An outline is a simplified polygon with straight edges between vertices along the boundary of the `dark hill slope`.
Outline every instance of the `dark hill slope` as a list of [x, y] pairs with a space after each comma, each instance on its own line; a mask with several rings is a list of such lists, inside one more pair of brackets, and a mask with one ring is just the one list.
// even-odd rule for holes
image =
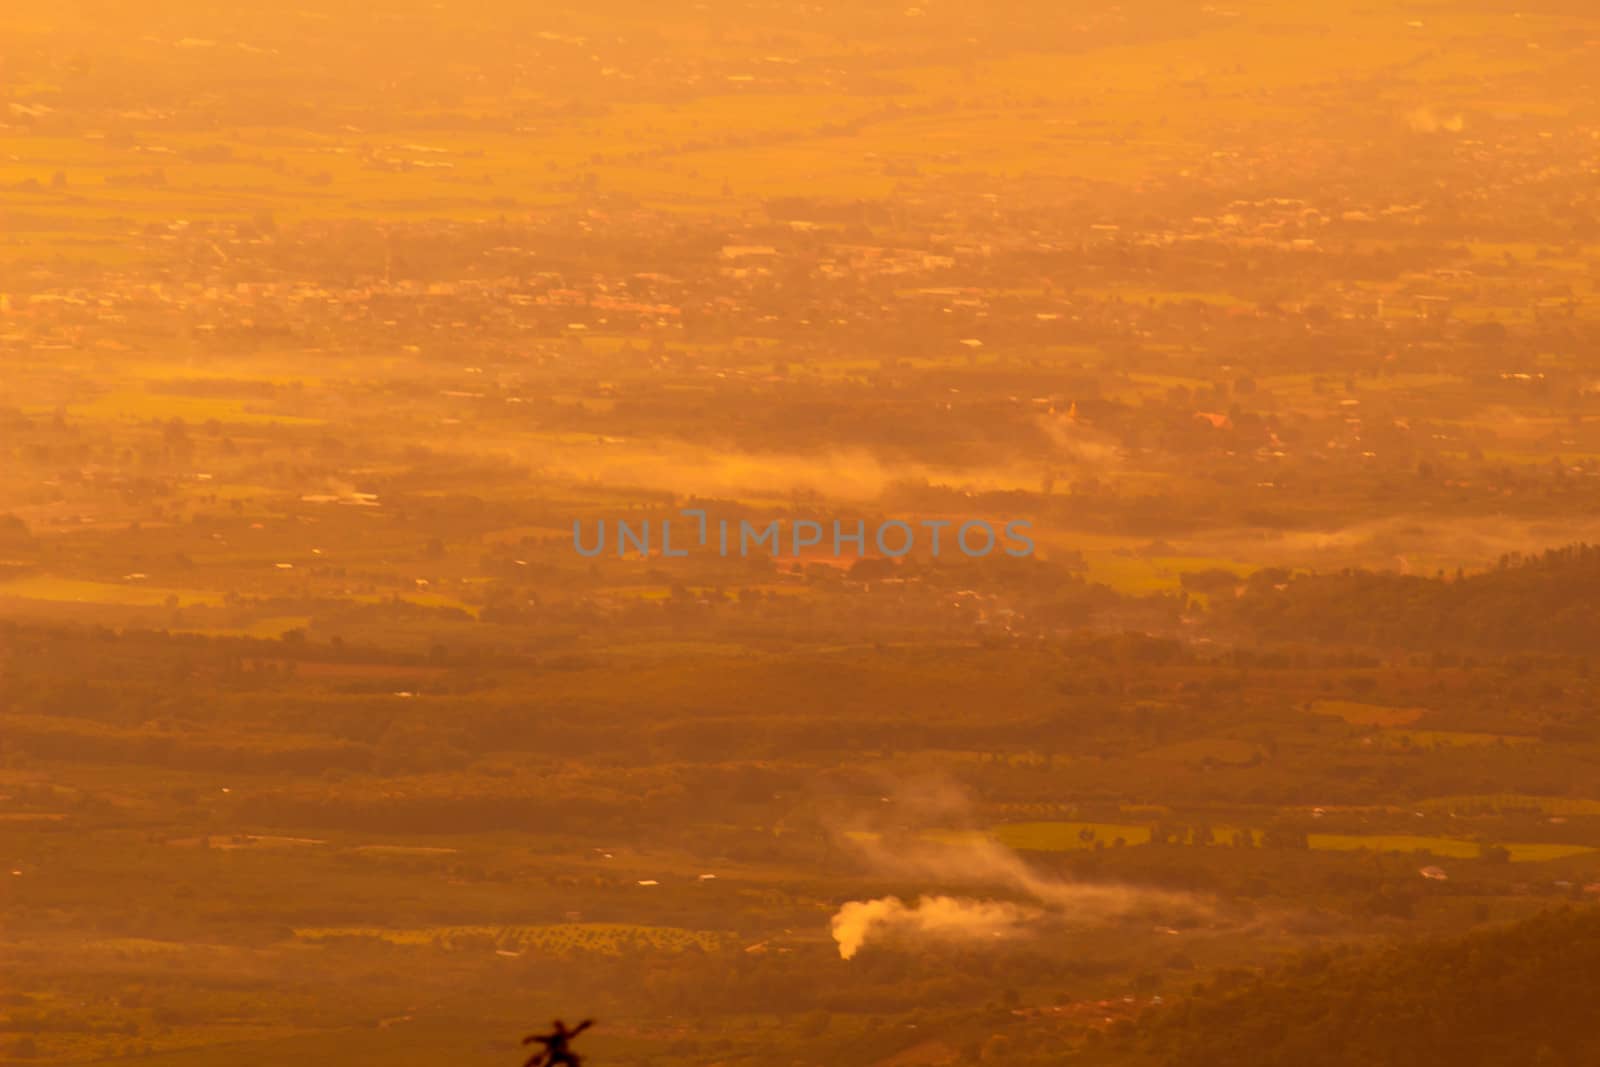
[[1102, 1062], [1157, 1063], [1172, 1067], [1444, 1067], [1594, 1067], [1600, 1057], [1600, 907], [1552, 912], [1511, 926], [1477, 932], [1455, 940], [1333, 956], [1317, 954], [1246, 980], [1217, 984], [1152, 1019], [1129, 1039], [1128, 1059], [1109, 1058]]

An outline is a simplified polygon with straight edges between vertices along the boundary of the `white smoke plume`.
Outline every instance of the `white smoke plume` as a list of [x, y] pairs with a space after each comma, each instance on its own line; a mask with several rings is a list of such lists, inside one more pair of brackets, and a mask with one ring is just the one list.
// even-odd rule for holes
[[1406, 115], [1407, 124], [1414, 132], [1433, 133], [1442, 131], [1459, 132], [1465, 128], [1465, 118], [1459, 113], [1442, 115], [1435, 112], [1432, 107], [1424, 105], [1413, 110]]
[[[998, 901], [925, 895], [913, 909], [894, 897], [845, 903], [832, 919], [833, 935], [843, 959], [850, 959], [868, 939], [890, 932], [942, 936], [1020, 935], [1027, 927], [1047, 923], [1075, 925], [1104, 923], [1142, 915], [1164, 923], [1215, 919], [1213, 906], [1193, 894], [1127, 885], [1078, 882], [1039, 874], [1012, 850], [981, 833], [953, 840], [932, 840], [912, 834], [899, 834], [889, 844], [881, 836], [855, 834], [846, 838], [876, 872], [885, 876], [1000, 889], [1031, 899], [1035, 905], [1025, 906]], [[924, 782], [900, 795], [902, 815], [909, 809], [924, 817], [931, 814], [945, 822], [969, 806], [959, 791], [944, 783]]]
[[923, 878], [951, 883], [1002, 888], [1030, 897], [1068, 921], [1096, 922], [1144, 911], [1200, 917], [1210, 910], [1193, 895], [1141, 887], [1069, 881], [1040, 875], [1013, 851], [991, 838], [976, 836], [953, 842], [897, 840], [891, 848], [878, 840], [857, 841], [857, 847], [880, 873], [901, 878]]
[[946, 896], [924, 896], [908, 907], [899, 897], [890, 896], [867, 901], [851, 901], [842, 906], [832, 919], [832, 932], [842, 959], [850, 960], [868, 939], [904, 933], [948, 940], [1015, 937], [1023, 925], [1041, 915], [1038, 909], [1007, 902], [966, 899]]

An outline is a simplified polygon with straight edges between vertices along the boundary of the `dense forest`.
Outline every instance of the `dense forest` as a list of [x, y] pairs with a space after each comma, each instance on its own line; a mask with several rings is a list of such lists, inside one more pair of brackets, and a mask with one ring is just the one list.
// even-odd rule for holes
[[1259, 636], [1292, 633], [1304, 640], [1425, 650], [1516, 650], [1578, 655], [1593, 649], [1593, 636], [1600, 625], [1600, 546], [1576, 544], [1529, 557], [1504, 556], [1497, 567], [1486, 572], [1432, 577], [1351, 569], [1340, 573], [1294, 575], [1269, 569], [1254, 573], [1238, 600], [1226, 605], [1221, 614]]

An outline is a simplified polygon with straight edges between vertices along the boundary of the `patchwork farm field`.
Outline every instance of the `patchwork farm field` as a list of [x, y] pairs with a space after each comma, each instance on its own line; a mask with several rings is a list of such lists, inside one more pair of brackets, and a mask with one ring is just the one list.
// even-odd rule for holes
[[1304, 1067], [1311, 1050], [1387, 1067], [1443, 1056], [1462, 1067], [1590, 1064], [1594, 1025], [1569, 976], [1594, 970], [1578, 931], [1600, 899], [1600, 550], [1596, 12], [1579, 0], [1053, 4], [536, 3], [103, 3], [0, 5], [0, 1024], [0, 1063], [184, 1066], [516, 1064], [554, 1020], [596, 1019], [575, 1047], [593, 1065], [927, 1067], [966, 1062], [1035, 1067]]

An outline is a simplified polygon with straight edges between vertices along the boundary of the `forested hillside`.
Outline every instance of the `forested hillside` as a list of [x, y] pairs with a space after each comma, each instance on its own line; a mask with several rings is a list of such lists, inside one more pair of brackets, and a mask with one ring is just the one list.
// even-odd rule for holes
[[1252, 979], [1219, 979], [1196, 996], [1155, 1019], [1141, 1038], [1153, 1062], [1176, 1067], [1348, 1067], [1413, 1067], [1427, 1063], [1460, 1067], [1577, 1067], [1600, 1062], [1600, 1013], [1595, 1006], [1595, 985], [1600, 972], [1600, 908], [1552, 912], [1511, 926], [1477, 932], [1456, 940], [1338, 955], [1312, 954]]
[[1448, 580], [1395, 573], [1358, 570], [1291, 577], [1281, 571], [1262, 571], [1253, 576], [1241, 597], [1221, 608], [1221, 614], [1258, 636], [1294, 634], [1301, 639], [1434, 650], [1518, 650], [1571, 654], [1590, 651], [1600, 620], [1600, 546], [1577, 544], [1530, 557], [1504, 557], [1497, 568]]

